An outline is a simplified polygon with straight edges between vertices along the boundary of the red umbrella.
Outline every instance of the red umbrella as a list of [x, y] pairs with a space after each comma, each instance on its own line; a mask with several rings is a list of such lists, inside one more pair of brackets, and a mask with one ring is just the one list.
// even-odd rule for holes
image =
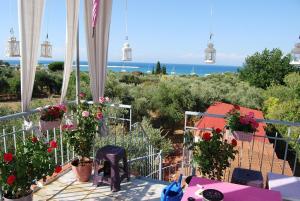
[[93, 35], [91, 36], [94, 36], [96, 24], [97, 23], [97, 19], [99, 11], [99, 8], [100, 0], [93, 0], [93, 10], [92, 21]]

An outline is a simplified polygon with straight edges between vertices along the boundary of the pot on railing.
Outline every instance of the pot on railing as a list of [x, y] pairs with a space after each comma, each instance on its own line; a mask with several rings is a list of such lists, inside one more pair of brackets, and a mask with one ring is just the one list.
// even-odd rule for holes
[[251, 142], [253, 138], [253, 133], [240, 131], [233, 131], [233, 135], [236, 140], [243, 141]]
[[33, 199], [33, 192], [31, 191], [28, 195], [20, 198], [14, 199], [10, 198], [6, 198], [5, 195], [3, 199], [5, 201], [32, 201]]
[[83, 182], [88, 182], [92, 173], [92, 169], [93, 161], [91, 159], [83, 160], [76, 159], [71, 162], [72, 168], [72, 170], [76, 177], [78, 181]]
[[61, 124], [61, 119], [56, 120], [52, 121], [45, 121], [40, 119], [39, 124], [40, 130], [43, 131], [50, 130], [55, 128], [59, 128]]

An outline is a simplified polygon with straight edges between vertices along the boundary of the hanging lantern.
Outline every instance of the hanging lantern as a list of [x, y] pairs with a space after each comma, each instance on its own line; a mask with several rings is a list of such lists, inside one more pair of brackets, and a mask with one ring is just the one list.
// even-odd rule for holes
[[12, 28], [11, 27], [10, 34], [11, 32], [11, 37], [9, 39], [7, 43], [6, 56], [9, 57], [20, 57], [20, 42], [16, 40], [16, 37], [14, 36], [14, 32]]
[[[291, 54], [291, 60], [290, 64], [292, 65], [299, 66], [300, 68], [300, 43], [296, 43], [294, 48], [292, 49]], [[300, 35], [299, 38], [300, 40]]]
[[41, 45], [41, 55], [39, 56], [47, 58], [52, 58], [52, 46], [50, 42], [48, 40], [48, 35], [47, 33], [46, 39]]
[[122, 51], [122, 61], [132, 61], [132, 48], [131, 48], [129, 43], [128, 42], [128, 27], [127, 20], [128, 16], [127, 18], [128, 12], [128, 5], [127, 0], [125, 0], [125, 34], [126, 32], [125, 43], [123, 44]]
[[123, 45], [122, 52], [122, 61], [132, 61], [132, 50], [127, 40]]
[[213, 43], [209, 42], [208, 45], [208, 46], [205, 50], [205, 63], [210, 64], [211, 64], [215, 63], [216, 59], [216, 49], [214, 47]]

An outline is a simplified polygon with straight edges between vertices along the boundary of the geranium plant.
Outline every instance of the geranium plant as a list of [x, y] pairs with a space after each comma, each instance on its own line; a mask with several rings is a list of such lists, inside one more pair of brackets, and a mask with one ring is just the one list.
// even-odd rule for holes
[[17, 149], [15, 154], [9, 152], [5, 153], [0, 151], [0, 185], [5, 198], [12, 199], [16, 199], [27, 196], [32, 193], [31, 185], [36, 183], [39, 180], [44, 179], [45, 181], [47, 175], [51, 175], [55, 172], [58, 173], [62, 170], [60, 166], [56, 166], [53, 158], [52, 149], [56, 148], [57, 145], [55, 141], [51, 141], [50, 143], [46, 143], [39, 140], [35, 137], [31, 139], [27, 139], [24, 146], [23, 142], [17, 143]]
[[253, 111], [248, 114], [244, 115], [243, 116], [240, 112], [239, 107], [236, 106], [236, 107], [227, 114], [227, 119], [226, 117], [227, 122], [227, 126], [233, 131], [242, 131], [248, 133], [252, 133], [256, 131], [259, 125], [257, 121], [255, 120]]
[[[62, 128], [64, 132], [69, 145], [74, 148], [75, 153], [76, 153], [81, 161], [83, 161], [90, 158], [90, 155], [93, 147], [93, 143], [95, 138], [95, 135], [103, 124], [103, 120], [106, 106], [109, 101], [109, 98], [100, 97], [99, 103], [90, 104], [85, 100], [81, 100], [80, 103], [74, 109], [74, 114], [77, 119], [77, 124], [76, 128], [72, 125], [63, 125]], [[85, 94], [81, 93], [80, 94], [81, 99], [85, 99]]]
[[229, 142], [226, 140], [223, 141], [223, 136], [220, 129], [213, 129], [211, 133], [207, 132], [202, 135], [202, 141], [194, 143], [193, 150], [193, 159], [194, 163], [198, 166], [199, 171], [205, 176], [211, 179], [221, 180], [223, 176], [224, 170], [230, 166], [230, 160], [235, 160], [235, 155], [238, 151], [234, 148], [237, 146], [237, 142], [234, 138]]
[[53, 121], [62, 119], [63, 116], [66, 111], [67, 111], [66, 106], [61, 104], [62, 105], [51, 106], [47, 107], [41, 111], [41, 115], [40, 119], [44, 121]]

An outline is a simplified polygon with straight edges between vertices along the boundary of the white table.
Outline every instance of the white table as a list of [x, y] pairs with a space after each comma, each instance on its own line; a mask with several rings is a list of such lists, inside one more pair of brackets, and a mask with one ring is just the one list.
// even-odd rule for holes
[[300, 201], [300, 177], [296, 177], [283, 175], [279, 174], [272, 173], [268, 173], [268, 188], [271, 190], [278, 191], [281, 193], [283, 200], [290, 201]]

